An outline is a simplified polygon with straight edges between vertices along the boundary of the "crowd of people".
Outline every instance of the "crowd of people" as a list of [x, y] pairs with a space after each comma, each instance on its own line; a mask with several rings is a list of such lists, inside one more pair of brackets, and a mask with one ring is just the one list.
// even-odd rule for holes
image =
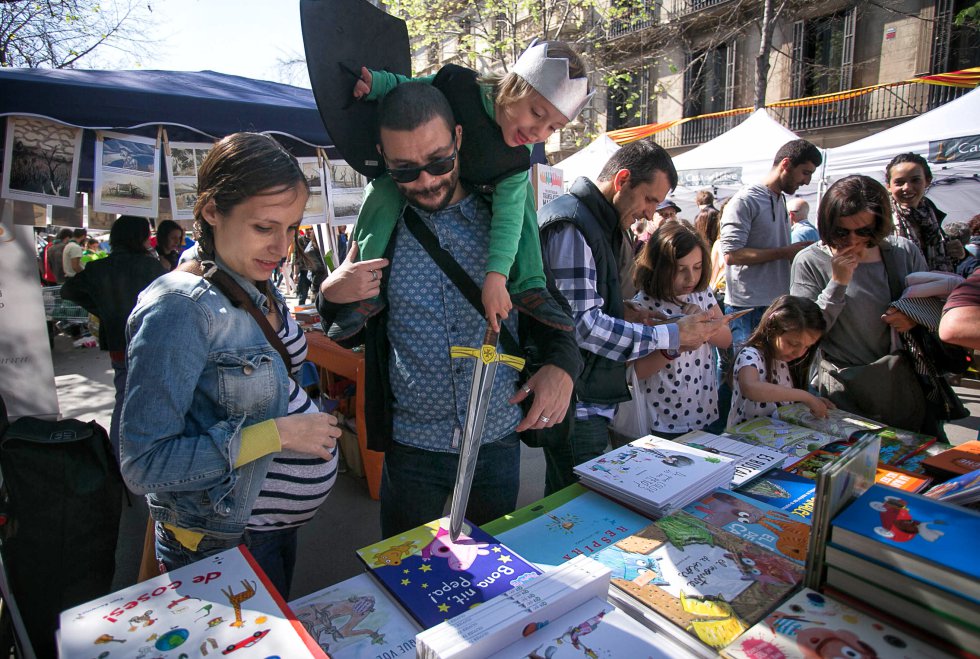
[[[155, 556], [170, 570], [244, 541], [281, 592], [288, 596], [299, 528], [314, 515], [335, 484], [338, 428], [334, 416], [320, 412], [293, 377], [306, 355], [306, 339], [289, 312], [279, 286], [315, 302], [329, 337], [365, 349], [367, 447], [385, 452], [381, 486], [381, 532], [387, 538], [440, 517], [453, 488], [474, 365], [450, 357], [448, 346], [479, 346], [489, 327], [500, 331], [500, 350], [528, 358], [526, 374], [505, 368], [496, 372], [466, 516], [477, 525], [513, 511], [518, 497], [521, 438], [545, 448], [547, 495], [573, 483], [573, 467], [628, 439], [609, 435], [619, 404], [631, 399], [642, 408], [646, 431], [672, 438], [696, 429], [718, 430], [798, 401], [820, 416], [835, 406], [942, 437], [942, 418], [930, 407], [914, 420], [859, 385], [863, 371], [894, 355], [917, 326], [961, 346], [978, 347], [980, 215], [966, 225], [943, 227], [943, 213], [925, 195], [932, 176], [927, 162], [916, 154], [896, 154], [882, 184], [866, 176], [849, 176], [830, 185], [811, 221], [809, 204], [793, 195], [821, 165], [821, 151], [805, 140], [790, 141], [774, 155], [771, 172], [718, 205], [710, 190], [699, 193], [691, 222], [669, 194], [679, 180], [669, 153], [648, 139], [626, 144], [609, 159], [595, 180], [578, 178], [567, 193], [535, 211], [528, 190], [529, 148], [573, 120], [591, 96], [583, 62], [563, 43], [538, 41], [503, 78], [481, 78], [463, 67], [446, 67], [433, 77], [415, 81], [363, 69], [353, 94], [364, 102], [379, 102], [379, 150], [388, 172], [370, 185], [361, 218], [331, 268], [326, 268], [315, 239], [298, 231], [309, 187], [295, 159], [270, 136], [238, 132], [217, 142], [200, 166], [195, 214], [196, 246], [180, 255], [184, 230], [161, 221], [152, 248], [146, 219], [122, 217], [111, 229], [109, 257], [82, 264], [82, 233], [68, 231], [44, 251], [44, 278], [103, 320], [100, 346], [110, 353], [118, 392], [111, 432], [126, 484], [146, 497], [155, 526]], [[933, 294], [940, 284], [948, 298], [943, 319], [909, 311], [911, 274]], [[919, 368], [889, 371], [910, 394], [924, 400], [938, 384]]]

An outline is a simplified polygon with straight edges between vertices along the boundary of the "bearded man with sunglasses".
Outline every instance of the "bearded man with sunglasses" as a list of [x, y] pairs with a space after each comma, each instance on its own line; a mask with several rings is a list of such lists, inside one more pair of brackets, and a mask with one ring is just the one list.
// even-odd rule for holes
[[[419, 241], [427, 230], [479, 289], [485, 275], [488, 255], [491, 209], [487, 199], [464, 188], [460, 181], [458, 151], [465, 137], [441, 91], [429, 85], [406, 82], [385, 96], [379, 110], [379, 152], [406, 203], [383, 258], [358, 262], [356, 242], [352, 243], [346, 260], [323, 282], [317, 304], [327, 331], [345, 305], [381, 296], [385, 309], [369, 318], [363, 331], [341, 342], [345, 345], [365, 344], [367, 447], [386, 453], [381, 486], [381, 535], [387, 538], [441, 517], [454, 485], [474, 361], [450, 359], [450, 346], [481, 346], [488, 322]], [[583, 366], [573, 334], [552, 328], [522, 313], [519, 326], [514, 314], [502, 323], [524, 346], [535, 345], [541, 368], [521, 387], [515, 370], [499, 367], [494, 380], [466, 517], [479, 525], [515, 510], [519, 484], [520, 430], [545, 428], [560, 422], [569, 406], [573, 385]], [[529, 396], [532, 402], [526, 415], [518, 404]]]

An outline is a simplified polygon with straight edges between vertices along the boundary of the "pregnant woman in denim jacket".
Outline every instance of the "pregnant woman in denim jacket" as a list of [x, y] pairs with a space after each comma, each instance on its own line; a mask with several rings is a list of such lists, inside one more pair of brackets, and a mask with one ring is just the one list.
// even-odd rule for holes
[[295, 558], [297, 529], [314, 515], [336, 479], [336, 440], [340, 433], [334, 417], [320, 413], [288, 373], [305, 359], [306, 341], [269, 278], [295, 238], [309, 192], [307, 182], [295, 159], [268, 136], [240, 132], [223, 139], [213, 147], [200, 166], [195, 219], [200, 236], [199, 257], [226, 272], [265, 316], [289, 352], [290, 369], [245, 308], [234, 305], [210, 280], [191, 272], [174, 271], [158, 279], [142, 293], [127, 326], [129, 375], [121, 422], [121, 467], [130, 489], [146, 496], [155, 525], [156, 555], [163, 569], [174, 569], [244, 542], [287, 599]]

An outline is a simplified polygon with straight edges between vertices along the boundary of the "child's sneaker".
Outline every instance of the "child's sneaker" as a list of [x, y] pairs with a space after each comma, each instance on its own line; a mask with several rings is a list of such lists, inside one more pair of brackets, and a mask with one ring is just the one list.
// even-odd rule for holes
[[512, 294], [511, 299], [515, 307], [520, 311], [553, 328], [565, 331], [573, 331], [574, 323], [571, 317], [545, 288], [533, 288], [518, 293]]
[[368, 319], [376, 315], [387, 306], [377, 298], [358, 301], [347, 306], [337, 314], [327, 332], [327, 336], [334, 341], [342, 341], [355, 335], [364, 327]]

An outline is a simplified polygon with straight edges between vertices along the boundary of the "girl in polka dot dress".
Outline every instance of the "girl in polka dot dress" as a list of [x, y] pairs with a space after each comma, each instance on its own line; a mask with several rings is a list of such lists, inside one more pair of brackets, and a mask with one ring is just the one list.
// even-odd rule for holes
[[[679, 354], [657, 351], [633, 363], [641, 390], [636, 396], [644, 403], [649, 432], [670, 438], [704, 427], [718, 418], [718, 396], [712, 356], [712, 347], [727, 348], [733, 338], [727, 325], [722, 325], [706, 343], [693, 350]], [[653, 311], [668, 321], [707, 310], [712, 318], [723, 316], [712, 293], [707, 290], [710, 273], [710, 257], [708, 248], [701, 237], [684, 222], [666, 222], [653, 234], [638, 256], [633, 279], [639, 291], [633, 301], [639, 307]]]
[[801, 401], [819, 418], [825, 417], [827, 409], [835, 407], [830, 401], [812, 394], [804, 388], [796, 387], [790, 371], [790, 364], [799, 373], [806, 373], [816, 345], [825, 331], [826, 325], [821, 308], [812, 300], [796, 296], [784, 295], [775, 300], [765, 312], [759, 324], [736, 357], [733, 368], [734, 383], [732, 403], [728, 419], [728, 427], [756, 417], [772, 416], [778, 406]]

